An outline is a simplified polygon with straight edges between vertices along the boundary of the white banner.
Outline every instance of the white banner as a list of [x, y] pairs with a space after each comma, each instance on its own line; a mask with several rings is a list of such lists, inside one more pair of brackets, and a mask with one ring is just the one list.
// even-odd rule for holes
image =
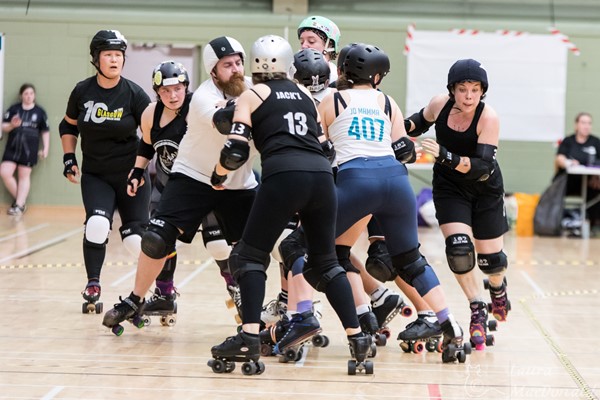
[[447, 32], [413, 30], [407, 57], [407, 84], [406, 115], [410, 115], [427, 105], [432, 97], [446, 91], [448, 69], [457, 59], [471, 58], [480, 61], [488, 73], [489, 87], [485, 101], [497, 111], [500, 119], [500, 140], [555, 141], [564, 137], [567, 54], [567, 49], [563, 43], [551, 35], [530, 34], [511, 32], [488, 33], [464, 30]]

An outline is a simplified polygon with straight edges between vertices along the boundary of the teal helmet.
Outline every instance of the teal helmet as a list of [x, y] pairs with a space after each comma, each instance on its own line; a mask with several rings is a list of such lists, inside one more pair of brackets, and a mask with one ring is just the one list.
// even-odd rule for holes
[[320, 32], [326, 37], [324, 38], [325, 44], [325, 51], [330, 54], [331, 59], [335, 59], [338, 52], [338, 50], [341, 34], [339, 29], [335, 23], [329, 19], [321, 16], [311, 16], [304, 19], [298, 26], [298, 38], [300, 38], [301, 33], [306, 29]]

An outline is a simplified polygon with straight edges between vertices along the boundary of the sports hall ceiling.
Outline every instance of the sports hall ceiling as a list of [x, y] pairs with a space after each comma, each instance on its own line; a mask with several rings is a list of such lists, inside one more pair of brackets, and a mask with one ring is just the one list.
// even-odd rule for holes
[[0, 8], [21, 8], [24, 12], [29, 2], [29, 13], [37, 8], [52, 9], [75, 8], [92, 10], [96, 9], [135, 10], [166, 12], [220, 12], [261, 13], [285, 10], [285, 4], [301, 5], [310, 14], [330, 14], [356, 16], [365, 15], [380, 15], [389, 17], [409, 15], [413, 18], [445, 18], [522, 19], [553, 22], [552, 18], [564, 22], [600, 22], [600, 0], [104, 0], [100, 1], [84, 0], [0, 0]]

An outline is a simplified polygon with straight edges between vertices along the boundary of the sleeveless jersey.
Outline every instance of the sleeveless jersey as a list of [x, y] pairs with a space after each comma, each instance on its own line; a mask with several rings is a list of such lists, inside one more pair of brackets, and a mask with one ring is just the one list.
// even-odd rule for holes
[[187, 129], [187, 123], [186, 118], [189, 111], [189, 105], [192, 97], [192, 93], [188, 93], [180, 109], [175, 118], [166, 125], [162, 127], [160, 125], [160, 120], [165, 107], [163, 102], [157, 101], [153, 117], [153, 122], [150, 134], [151, 138], [151, 143], [156, 152], [156, 179], [162, 186], [166, 185], [167, 180], [178, 153], [179, 145]]
[[66, 113], [68, 117], [76, 120], [81, 139], [81, 147], [83, 156], [82, 165], [82, 172], [100, 174], [129, 171], [134, 165], [139, 141], [137, 130], [141, 121], [141, 115], [150, 102], [149, 97], [140, 86], [122, 76], [119, 82], [114, 88], [106, 89], [99, 86], [95, 75], [78, 83], [71, 93], [68, 103]]
[[[216, 164], [219, 160], [220, 153], [227, 139], [227, 135], [221, 135], [213, 125], [212, 118], [217, 109], [216, 104], [220, 101], [229, 99], [234, 97], [227, 96], [216, 86], [212, 79], [208, 79], [194, 92], [189, 107], [187, 132], [181, 140], [177, 157], [171, 171], [184, 174], [200, 182], [210, 185], [210, 178]], [[250, 160], [237, 170], [229, 173], [224, 185], [231, 190], [251, 189], [258, 185], [252, 170], [253, 158], [258, 154], [251, 143]], [[251, 80], [246, 78], [247, 88], [252, 86]]]
[[317, 111], [312, 99], [300, 89], [296, 83], [288, 80], [274, 80], [263, 83], [271, 89], [271, 93], [252, 114], [252, 137], [257, 149], [261, 154], [263, 178], [284, 171], [308, 171], [331, 172], [331, 167], [324, 154], [318, 139]]
[[22, 134], [28, 137], [35, 137], [39, 138], [40, 134], [49, 130], [47, 119], [47, 115], [43, 108], [36, 105], [32, 108], [28, 110], [23, 109], [22, 103], [18, 103], [11, 106], [4, 115], [3, 122], [10, 122], [14, 115], [18, 115], [22, 121], [21, 126], [12, 130], [9, 134], [16, 133]]
[[338, 165], [359, 157], [371, 157], [394, 156], [391, 141], [391, 132], [392, 124], [390, 118], [379, 106], [378, 99], [382, 92], [372, 89], [365, 90], [355, 89], [348, 89], [343, 92], [350, 94], [350, 100], [345, 108], [336, 118], [328, 129], [329, 137], [333, 143], [336, 150]]

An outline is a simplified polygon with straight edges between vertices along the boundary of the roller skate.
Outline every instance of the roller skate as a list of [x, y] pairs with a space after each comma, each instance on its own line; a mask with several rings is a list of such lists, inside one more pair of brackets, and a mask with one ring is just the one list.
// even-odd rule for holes
[[142, 328], [144, 326], [144, 322], [139, 314], [142, 310], [144, 303], [143, 299], [138, 303], [137, 303], [129, 297], [123, 298], [119, 297], [120, 303], [115, 304], [114, 308], [105, 313], [102, 324], [111, 329], [112, 333], [118, 336], [122, 335], [124, 328], [120, 323], [126, 320], [128, 321], [138, 328]]
[[349, 337], [348, 339], [351, 356], [353, 359], [349, 360], [347, 365], [348, 371], [348, 375], [356, 375], [356, 371], [362, 372], [363, 371], [368, 375], [372, 375], [374, 366], [372, 361], [366, 359], [369, 357], [374, 357], [372, 351], [375, 347], [372, 340], [372, 336], [363, 332], [359, 337]]
[[282, 319], [267, 328], [261, 330], [259, 334], [260, 348], [260, 352], [261, 356], [271, 356], [275, 355], [273, 351], [274, 346], [278, 343], [284, 335], [288, 328], [290, 323], [289, 319], [287, 315], [283, 315]]
[[400, 332], [397, 339], [402, 341], [400, 344], [401, 349], [406, 353], [412, 353], [419, 354], [426, 350], [429, 352], [437, 351], [442, 353], [442, 329], [434, 313], [419, 314], [416, 320], [408, 324], [405, 330]]
[[379, 328], [378, 332], [385, 335], [388, 340], [391, 336], [391, 332], [388, 325], [398, 314], [402, 314], [405, 317], [410, 317], [412, 314], [412, 310], [404, 301], [401, 295], [390, 290], [386, 289], [382, 295], [376, 300], [371, 302], [372, 310], [376, 317]]
[[240, 291], [239, 286], [235, 285], [228, 285], [227, 290], [231, 298], [226, 300], [226, 306], [229, 310], [235, 306], [237, 313], [234, 317], [237, 324], [242, 324], [241, 299]]
[[260, 356], [259, 349], [259, 341], [258, 337], [253, 337], [242, 331], [235, 336], [228, 337], [223, 343], [212, 347], [211, 351], [213, 359], [209, 360], [207, 364], [214, 373], [229, 373], [235, 370], [235, 361], [243, 362], [242, 367], [242, 373], [245, 375], [258, 375], [263, 373], [265, 369], [264, 363], [259, 360]]
[[372, 357], [375, 357], [377, 351], [376, 346], [385, 346], [387, 342], [387, 338], [385, 335], [378, 332], [379, 326], [377, 323], [377, 318], [372, 311], [368, 311], [368, 312], [358, 315], [360, 326], [362, 331], [368, 335], [372, 336], [372, 343], [373, 347], [372, 352]]
[[493, 288], [490, 284], [488, 279], [484, 279], [484, 289], [489, 289], [490, 294], [492, 302], [487, 305], [489, 313], [490, 311], [495, 319], [502, 322], [506, 321], [508, 312], [511, 310], [511, 304], [510, 300], [508, 300], [506, 288], [507, 288], [507, 282], [506, 277], [504, 277], [501, 288]]
[[471, 344], [468, 342], [463, 342], [463, 331], [451, 314], [450, 313], [447, 320], [441, 323], [441, 328], [443, 332], [442, 357], [442, 363], [449, 363], [457, 361], [460, 363], [465, 363], [467, 355], [471, 354]]
[[303, 345], [310, 341], [316, 347], [326, 347], [329, 343], [329, 339], [325, 336], [320, 334], [322, 330], [317, 319], [311, 311], [307, 311], [300, 314], [294, 314], [286, 331], [273, 348], [274, 353], [282, 356], [280, 362], [298, 361], [302, 356]]
[[82, 295], [85, 301], [82, 305], [82, 313], [86, 314], [96, 312], [94, 313], [98, 314], [102, 313], [103, 309], [103, 303], [98, 301], [100, 297], [101, 293], [101, 287], [98, 281], [92, 281], [87, 284], [85, 288], [82, 292]]
[[261, 313], [261, 326], [264, 325], [264, 327], [269, 327], [274, 324], [278, 321], [281, 320], [282, 316], [286, 314], [287, 310], [287, 303], [281, 300], [281, 294], [279, 294], [276, 299], [272, 300], [263, 307]]
[[177, 306], [176, 299], [179, 294], [174, 288], [171, 294], [162, 295], [160, 289], [157, 287], [151, 298], [146, 302], [142, 312], [140, 313], [140, 317], [142, 317], [145, 326], [149, 326], [151, 324], [151, 320], [150, 316], [160, 316], [160, 322], [162, 326], [174, 326], [176, 323], [177, 315]]
[[[488, 324], [488, 314], [486, 302], [476, 301], [470, 303], [471, 314], [470, 331], [470, 341], [476, 350], [484, 350], [486, 346], [493, 346], [495, 340], [493, 335], [487, 334]], [[493, 323], [492, 326], [496, 327]], [[493, 330], [490, 326], [490, 330]]]

